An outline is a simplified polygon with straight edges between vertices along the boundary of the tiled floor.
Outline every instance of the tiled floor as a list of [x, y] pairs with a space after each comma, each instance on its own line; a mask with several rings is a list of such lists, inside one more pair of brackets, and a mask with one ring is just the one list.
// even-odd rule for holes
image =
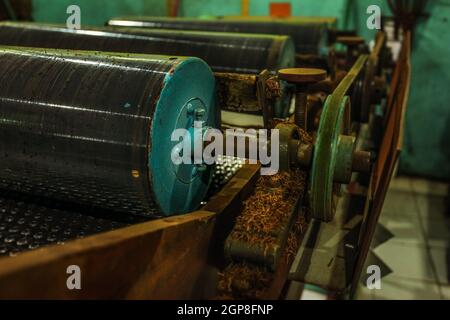
[[388, 193], [379, 222], [395, 236], [373, 249], [374, 253], [393, 271], [381, 279], [381, 289], [368, 290], [362, 283], [356, 295], [356, 299], [450, 299], [450, 219], [448, 213], [448, 198], [449, 194], [448, 185], [420, 179], [401, 177], [393, 180]]

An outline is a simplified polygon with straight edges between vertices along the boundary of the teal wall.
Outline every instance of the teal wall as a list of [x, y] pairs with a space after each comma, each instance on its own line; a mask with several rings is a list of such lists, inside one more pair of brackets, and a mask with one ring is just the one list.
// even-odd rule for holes
[[[95, 25], [101, 25], [110, 18], [119, 15], [156, 15], [158, 16], [166, 14], [166, 0], [108, 0], [33, 0], [33, 17], [37, 21], [60, 23], [65, 22], [67, 18], [66, 9], [70, 4], [79, 5], [81, 9], [82, 24]], [[240, 15], [241, 11], [241, 0], [183, 0], [180, 9], [180, 14], [184, 16], [192, 17], [214, 15]], [[355, 0], [303, 0], [301, 1], [291, 1], [294, 15], [315, 16], [336, 16], [340, 17], [344, 16], [348, 3]], [[269, 2], [275, 2], [278, 0], [252, 0], [250, 3], [250, 15], [269, 15]], [[287, 2], [285, 0], [277, 2]]]
[[[422, 21], [418, 26], [415, 34], [412, 58], [413, 62], [412, 83], [406, 121], [404, 148], [400, 162], [400, 170], [406, 173], [450, 179], [450, 149], [447, 140], [450, 136], [450, 92], [449, 88], [450, 78], [450, 24], [450, 0], [439, 1], [430, 1], [427, 10], [433, 18]], [[166, 15], [166, 0], [33, 0], [33, 16], [36, 21], [65, 23], [67, 16], [66, 11], [67, 5], [76, 4], [81, 7], [81, 23], [87, 25], [102, 25], [111, 17], [122, 15]], [[390, 14], [385, 0], [291, 0], [293, 15], [314, 16], [334, 16], [339, 18], [338, 26], [342, 28], [356, 28], [360, 34], [368, 40], [373, 39], [374, 32], [366, 28], [366, 8], [373, 3], [380, 6], [383, 14]], [[190, 17], [216, 15], [239, 15], [241, 11], [241, 0], [183, 0], [179, 14]], [[250, 15], [268, 15], [268, 4], [278, 0], [250, 0]]]
[[[450, 119], [450, 58], [450, 0], [442, 0], [438, 1], [429, 1], [426, 11], [431, 18], [420, 20], [414, 34], [412, 53], [412, 71], [410, 92], [406, 117], [404, 142], [400, 162], [400, 172], [408, 174], [430, 177], [443, 180], [450, 179]], [[373, 32], [365, 28], [364, 12], [368, 5], [376, 4], [381, 7], [383, 14], [390, 12], [385, 0], [352, 0], [346, 25], [357, 26], [358, 32], [368, 40], [373, 38]]]
[[33, 17], [36, 21], [56, 23], [65, 23], [68, 16], [66, 12], [67, 7], [71, 5], [78, 5], [81, 10], [81, 25], [104, 25], [105, 22], [112, 17], [122, 15], [153, 15], [158, 16], [166, 14], [166, 0], [76, 0], [33, 0]]
[[412, 81], [408, 109], [406, 116], [405, 141], [400, 163], [401, 170], [406, 173], [421, 175], [450, 180], [450, 58], [450, 0], [441, 1], [429, 1], [427, 12], [433, 17], [425, 20], [419, 24], [414, 36], [412, 62]]

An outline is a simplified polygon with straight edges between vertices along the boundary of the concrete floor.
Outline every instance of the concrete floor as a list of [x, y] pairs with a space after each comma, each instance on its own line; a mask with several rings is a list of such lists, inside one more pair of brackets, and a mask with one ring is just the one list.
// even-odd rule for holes
[[381, 259], [392, 272], [381, 279], [381, 289], [369, 290], [366, 286], [361, 284], [356, 295], [356, 299], [450, 299], [450, 219], [448, 211], [448, 202], [449, 190], [446, 184], [419, 179], [402, 177], [393, 179], [388, 193], [379, 222], [383, 226], [394, 236], [388, 240], [372, 249], [373, 253]]

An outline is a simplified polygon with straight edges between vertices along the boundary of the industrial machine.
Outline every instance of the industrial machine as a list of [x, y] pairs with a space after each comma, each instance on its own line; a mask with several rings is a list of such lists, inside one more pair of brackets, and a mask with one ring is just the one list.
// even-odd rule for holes
[[[241, 111], [252, 111], [252, 104], [242, 100], [249, 94], [242, 90], [248, 83], [254, 81], [256, 75], [265, 70], [274, 73], [276, 70], [295, 66], [295, 54], [293, 42], [289, 36], [228, 33], [141, 29], [133, 28], [84, 28], [80, 30], [69, 30], [63, 26], [32, 23], [0, 22], [0, 44], [14, 46], [18, 45], [31, 47], [119, 52], [158, 54], [181, 56], [194, 56], [205, 60], [216, 74], [221, 93], [226, 89], [228, 98], [222, 105], [222, 109], [232, 111], [237, 108]], [[280, 88], [274, 112], [277, 117], [287, 117], [289, 110], [289, 104], [291, 93], [283, 84]], [[236, 86], [240, 86], [241, 97], [230, 94]], [[255, 96], [252, 84], [249, 88], [251, 97]], [[245, 79], [242, 83], [237, 83], [238, 79]]]
[[116, 52], [142, 53], [151, 54], [196, 56], [206, 61], [215, 72], [230, 72], [256, 74], [265, 69], [275, 70], [296, 65], [293, 41], [287, 36], [205, 32], [162, 30], [155, 30], [132, 28], [113, 28], [85, 27], [81, 30], [69, 29], [62, 25], [58, 25], [18, 22], [0, 22], [1, 44], [6, 45], [17, 45], [35, 47]]
[[[0, 234], [3, 240], [0, 262], [0, 297], [54, 297], [77, 298], [109, 297], [138, 298], [279, 298], [291, 280], [314, 284], [340, 294], [351, 292], [358, 277], [398, 153], [402, 118], [408, 85], [409, 38], [406, 34], [403, 50], [388, 90], [391, 67], [386, 58], [385, 34], [379, 32], [372, 52], [354, 35], [336, 40], [347, 45], [347, 51], [327, 56], [327, 68], [294, 68], [289, 37], [124, 29], [91, 29], [71, 31], [52, 26], [0, 23], [0, 44], [17, 47], [2, 47], [0, 52], [2, 84], [0, 88], [0, 111], [2, 142]], [[280, 173], [270, 176], [260, 176], [260, 168], [266, 164], [247, 147], [243, 160], [235, 160], [239, 152], [225, 148], [235, 158], [223, 157], [213, 165], [200, 162], [175, 164], [171, 159], [176, 142], [172, 141], [171, 134], [175, 129], [186, 129], [191, 138], [194, 121], [202, 122], [202, 136], [212, 129], [235, 127], [257, 128], [248, 121], [231, 124], [221, 119], [219, 111], [229, 108], [237, 119], [245, 116], [242, 111], [258, 114], [262, 120], [260, 127], [279, 134]], [[88, 271], [82, 291], [70, 291], [66, 289], [65, 268], [75, 264]], [[298, 53], [303, 43], [317, 54], [323, 43], [320, 36], [312, 40], [314, 46], [295, 38]], [[171, 36], [163, 51], [152, 52], [157, 34]], [[219, 53], [222, 44], [247, 43], [231, 55]], [[228, 180], [212, 191], [210, 183], [217, 171], [224, 173]], [[244, 141], [256, 140], [270, 149], [272, 143], [255, 134], [245, 133]], [[221, 45], [211, 45], [216, 54], [202, 52], [200, 43], [210, 43], [215, 37]], [[181, 38], [189, 38], [199, 46], [170, 46]], [[383, 104], [382, 121], [375, 121], [374, 107]], [[322, 35], [323, 24], [312, 24], [311, 29]], [[249, 57], [252, 41], [259, 49], [257, 55]], [[326, 240], [334, 235], [339, 239], [330, 247]], [[293, 94], [293, 112], [285, 112]], [[125, 19], [114, 19], [109, 24], [122, 25]], [[169, 57], [135, 53], [168, 53]], [[233, 141], [243, 132], [238, 130], [231, 133]], [[208, 31], [224, 31], [208, 25]], [[305, 35], [315, 35], [296, 26]], [[183, 58], [178, 55], [204, 58]], [[241, 22], [246, 26], [255, 22]]]
[[295, 43], [296, 52], [300, 54], [312, 54], [319, 55], [325, 53], [328, 41], [328, 25], [323, 21], [314, 22], [312, 21], [306, 22], [275, 20], [221, 19], [201, 19], [179, 18], [155, 17], [120, 17], [112, 19], [107, 23], [111, 26], [132, 27], [155, 29], [189, 30], [204, 31], [229, 32], [243, 33], [287, 35], [291, 36]]

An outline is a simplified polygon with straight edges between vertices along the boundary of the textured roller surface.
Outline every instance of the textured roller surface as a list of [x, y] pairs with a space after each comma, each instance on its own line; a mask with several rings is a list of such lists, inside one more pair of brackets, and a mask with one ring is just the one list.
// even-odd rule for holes
[[192, 127], [192, 119], [185, 109], [190, 105], [202, 110], [200, 120], [213, 127], [218, 124], [214, 103], [214, 77], [209, 67], [202, 60], [195, 58], [171, 58], [145, 55], [105, 54], [98, 52], [78, 52], [59, 50], [5, 47], [0, 50], [0, 255], [14, 255], [18, 252], [110, 230], [156, 217], [190, 211], [199, 206], [208, 189], [212, 169], [200, 172], [191, 164], [174, 165], [170, 160], [173, 144], [169, 135], [174, 129]]
[[[191, 165], [172, 167], [170, 150], [173, 144], [170, 139], [170, 134], [174, 129], [191, 125], [186, 116], [185, 104], [192, 99], [203, 105], [210, 125], [214, 126], [215, 120], [210, 109], [214, 94], [214, 79], [208, 66], [202, 60], [191, 58], [158, 58], [147, 56], [109, 55], [60, 51], [6, 48], [0, 50], [0, 163], [0, 188], [120, 212], [150, 216], [167, 215], [186, 212], [197, 207], [208, 186], [208, 173], [193, 175], [188, 182], [179, 179], [177, 170], [187, 169], [191, 173]], [[187, 87], [195, 75], [200, 82]], [[183, 200], [179, 202], [169, 200], [177, 196]]]
[[53, 48], [91, 50], [187, 56], [198, 57], [206, 61], [214, 71], [221, 72], [258, 73], [265, 69], [274, 70], [295, 65], [295, 51], [292, 39], [286, 36], [206, 32], [163, 30], [136, 28], [91, 28], [83, 30], [69, 30], [61, 26], [24, 23], [2, 22], [0, 26], [0, 44]]
[[296, 52], [300, 54], [311, 54], [320, 55], [327, 44], [328, 32], [326, 23], [297, 23], [293, 21], [288, 21], [284, 22], [278, 21], [260, 21], [230, 20], [215, 20], [180, 18], [142, 17], [119, 17], [109, 21], [109, 25], [131, 27], [141, 27], [159, 29], [192, 30], [205, 31], [230, 32], [287, 35], [292, 37], [295, 43]]
[[131, 215], [113, 215], [109, 212], [92, 212], [72, 204], [21, 194], [1, 191], [0, 196], [0, 256], [7, 255], [14, 255], [23, 251], [35, 249], [45, 245], [54, 244], [61, 244], [72, 239], [80, 238], [102, 232], [108, 231], [143, 221], [144, 218]]
[[[149, 218], [119, 213], [113, 214], [109, 211], [83, 207], [73, 203], [66, 202], [9, 191], [0, 190], [0, 256], [14, 256], [24, 251], [36, 249], [45, 245], [58, 244], [63, 244], [68, 241], [124, 227], [148, 220]], [[222, 156], [218, 159], [213, 175], [213, 180], [208, 196], [212, 196], [222, 188], [236, 173], [245, 161], [237, 158]]]

